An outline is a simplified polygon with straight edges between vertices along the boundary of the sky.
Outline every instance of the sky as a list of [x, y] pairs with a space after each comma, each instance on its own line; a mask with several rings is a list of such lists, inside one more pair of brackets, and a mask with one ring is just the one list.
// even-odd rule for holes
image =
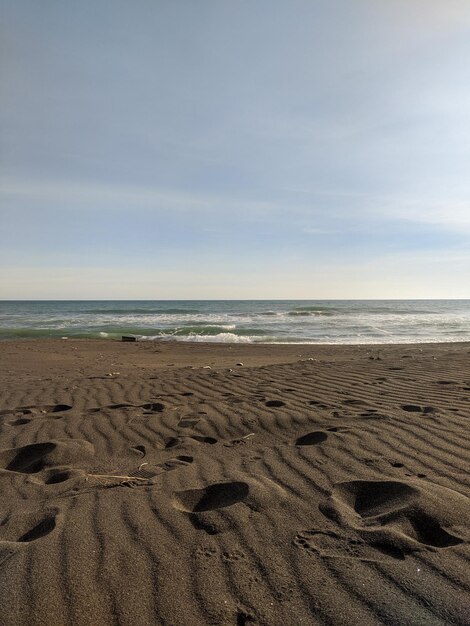
[[470, 2], [466, 0], [251, 0], [40, 0], [0, 0], [0, 299], [470, 298]]

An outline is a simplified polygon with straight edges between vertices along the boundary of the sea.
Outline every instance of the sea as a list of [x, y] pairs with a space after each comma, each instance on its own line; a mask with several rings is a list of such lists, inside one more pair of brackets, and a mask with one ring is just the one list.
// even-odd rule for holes
[[376, 344], [470, 341], [470, 300], [257, 300], [113, 301], [0, 301], [0, 339], [57, 338], [87, 338], [120, 339], [122, 335], [133, 335], [140, 341], [167, 341], [245, 343]]

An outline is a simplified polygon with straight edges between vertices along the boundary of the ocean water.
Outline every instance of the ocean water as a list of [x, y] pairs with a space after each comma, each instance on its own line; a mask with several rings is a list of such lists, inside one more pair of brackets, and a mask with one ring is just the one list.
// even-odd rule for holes
[[374, 344], [470, 341], [470, 300], [446, 300], [294, 301], [194, 301], [0, 301], [0, 339], [19, 338], [119, 338], [124, 334], [134, 334], [140, 340], [160, 340], [224, 342], [353, 344]]

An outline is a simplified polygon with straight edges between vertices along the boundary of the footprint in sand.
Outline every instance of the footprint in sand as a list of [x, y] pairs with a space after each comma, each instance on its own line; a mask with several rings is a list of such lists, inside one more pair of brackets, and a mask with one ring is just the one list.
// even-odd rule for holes
[[309, 403], [309, 405], [314, 406], [319, 409], [327, 409], [328, 407], [329, 406], [325, 404], [320, 401], [316, 400], [310, 400]]
[[39, 472], [46, 467], [45, 460], [49, 454], [56, 448], [55, 444], [51, 442], [36, 444], [32, 444], [19, 448], [8, 449], [0, 452], [0, 463], [3, 468], [9, 471], [29, 474]]
[[165, 407], [162, 403], [156, 402], [152, 403], [147, 403], [140, 405], [138, 405], [123, 403], [108, 405], [101, 407], [95, 407], [88, 409], [88, 413], [97, 413], [103, 410], [135, 409], [144, 409], [144, 415], [152, 414], [157, 413], [164, 411]]
[[[12, 548], [15, 548], [15, 544], [22, 543], [29, 543], [41, 539], [45, 537], [55, 530], [57, 524], [58, 510], [50, 510], [48, 511], [39, 511], [14, 514], [3, 521], [0, 527], [0, 556], [8, 556]], [[5, 555], [1, 554], [5, 551]]]
[[170, 437], [164, 440], [164, 448], [167, 449], [175, 447], [186, 443], [193, 444], [191, 443], [206, 444], [213, 445], [217, 443], [217, 439], [211, 437], [195, 435], [188, 435], [186, 436]]
[[81, 464], [89, 462], [95, 455], [94, 446], [88, 442], [83, 440], [68, 440], [66, 441], [50, 441], [13, 448], [0, 451], [0, 467], [8, 471], [26, 474], [34, 474], [53, 467]]
[[351, 429], [347, 427], [336, 426], [334, 427], [329, 427], [324, 430], [319, 430], [310, 432], [299, 437], [295, 441], [294, 445], [299, 446], [305, 446], [316, 445], [322, 443], [328, 439], [329, 433], [342, 433], [346, 432]]
[[230, 528], [231, 521], [222, 511], [245, 501], [251, 492], [247, 483], [234, 481], [212, 484], [199, 489], [192, 489], [173, 493], [172, 504], [174, 508], [187, 515], [190, 522], [197, 531], [201, 530], [210, 535], [218, 534]]
[[193, 463], [193, 457], [189, 455], [181, 455], [166, 461], [158, 466], [166, 471], [170, 471], [176, 469], [180, 467], [189, 465]]
[[21, 425], [29, 423], [32, 419], [37, 418], [59, 419], [63, 416], [58, 414], [63, 413], [72, 409], [71, 405], [61, 404], [54, 405], [47, 405], [24, 407], [19, 407], [12, 409], [7, 409], [0, 411], [0, 417], [7, 417], [16, 418], [6, 423], [13, 426]]
[[423, 407], [419, 405], [409, 404], [404, 404], [406, 405], [401, 405], [401, 409], [406, 412], [418, 413], [429, 414], [436, 412], [435, 408], [431, 406], [427, 406]]
[[201, 420], [201, 418], [197, 417], [186, 417], [181, 419], [178, 423], [178, 427], [183, 428], [192, 428], [198, 424]]
[[299, 534], [295, 540], [304, 540], [310, 548], [323, 556], [350, 557], [366, 560], [380, 560], [385, 556], [401, 559], [415, 551], [441, 549], [452, 547], [470, 539], [470, 499], [448, 488], [428, 483], [424, 485], [398, 481], [356, 480], [337, 484], [328, 499], [320, 505], [320, 511], [330, 520], [336, 523], [339, 528], [336, 533], [313, 529]]
[[360, 417], [364, 419], [373, 420], [382, 420], [389, 421], [390, 417], [384, 414], [380, 413], [379, 412], [378, 410], [374, 409], [370, 409], [368, 410], [360, 413], [359, 416]]
[[296, 439], [295, 444], [297, 446], [303, 446], [316, 445], [323, 442], [327, 440], [328, 434], [324, 431], [313, 431], [302, 436]]
[[148, 413], [146, 414], [157, 413], [164, 411], [165, 407], [162, 403], [156, 402], [152, 403], [147, 403], [139, 406], [138, 408], [141, 408], [143, 409]]
[[145, 457], [146, 455], [146, 447], [143, 445], [137, 445], [135, 446], [130, 448], [132, 452], [134, 452], [138, 454], [142, 457]]
[[294, 545], [311, 553], [317, 554], [325, 558], [345, 558], [358, 559], [368, 561], [377, 561], [377, 549], [370, 546], [360, 538], [352, 538], [344, 533], [330, 531], [316, 530], [307, 530], [299, 533], [295, 536], [293, 541]]
[[173, 493], [173, 506], [180, 511], [188, 513], [195, 513], [214, 510], [228, 507], [245, 500], [249, 494], [249, 487], [247, 483], [243, 482], [226, 482], [212, 484], [200, 489], [192, 489]]
[[31, 542], [46, 536], [54, 530], [56, 526], [55, 516], [51, 517], [47, 517], [40, 522], [17, 539], [18, 542]]
[[255, 626], [259, 623], [254, 615], [244, 610], [238, 609], [236, 615], [236, 626]]
[[271, 408], [279, 408], [285, 406], [285, 402], [284, 402], [280, 400], [269, 400], [265, 402], [265, 406]]
[[21, 418], [7, 422], [8, 425], [13, 426], [18, 426], [28, 424], [32, 422], [32, 420], [30, 419], [24, 418]]
[[244, 446], [251, 443], [252, 439], [255, 435], [255, 433], [250, 433], [250, 434], [237, 438], [227, 441], [223, 444], [225, 447], [229, 447]]
[[63, 483], [71, 480], [80, 479], [84, 478], [84, 473], [80, 471], [74, 470], [62, 469], [50, 471], [46, 477], [45, 476], [44, 483], [47, 485], [53, 485]]
[[245, 480], [235, 480], [204, 485], [200, 488], [174, 492], [171, 501], [173, 507], [185, 515], [189, 523], [197, 530], [201, 530], [211, 535], [218, 534], [242, 525], [248, 525], [252, 523], [252, 516], [281, 503], [286, 506], [290, 495], [280, 484], [264, 476], [253, 476]]
[[367, 407], [367, 403], [361, 400], [357, 399], [345, 399], [343, 402], [344, 405], [351, 406]]

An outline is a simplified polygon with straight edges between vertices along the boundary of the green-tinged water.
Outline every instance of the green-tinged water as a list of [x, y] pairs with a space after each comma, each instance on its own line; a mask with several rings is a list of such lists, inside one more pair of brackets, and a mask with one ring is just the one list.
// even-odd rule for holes
[[470, 300], [336, 301], [193, 301], [0, 301], [0, 338], [119, 338], [124, 334], [134, 335], [140, 340], [157, 340], [282, 343], [328, 343], [333, 344], [442, 342], [470, 340]]

